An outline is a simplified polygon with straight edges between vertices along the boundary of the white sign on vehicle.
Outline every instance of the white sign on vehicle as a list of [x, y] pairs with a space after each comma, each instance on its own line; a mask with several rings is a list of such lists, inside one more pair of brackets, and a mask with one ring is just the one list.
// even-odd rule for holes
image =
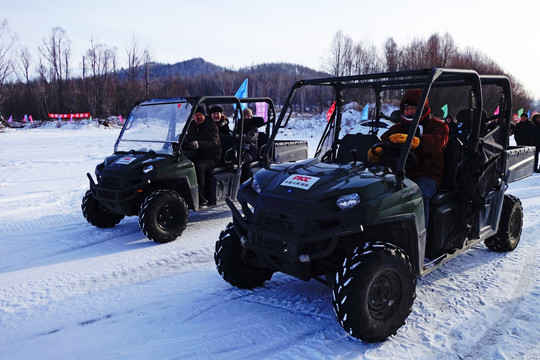
[[136, 160], [136, 157], [130, 156], [124, 156], [124, 157], [117, 160], [116, 163], [116, 164], [123, 165], [128, 165], [132, 162]]
[[309, 189], [313, 184], [319, 180], [319, 178], [317, 177], [303, 175], [295, 174], [289, 177], [280, 184], [280, 185], [285, 186], [294, 187], [302, 189]]

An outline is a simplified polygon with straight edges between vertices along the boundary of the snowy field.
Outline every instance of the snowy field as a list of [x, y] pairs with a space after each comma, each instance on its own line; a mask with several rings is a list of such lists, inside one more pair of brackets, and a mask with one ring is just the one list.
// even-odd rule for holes
[[[503, 254], [488, 251], [484, 245], [478, 245], [427, 276], [419, 279], [413, 312], [396, 335], [379, 344], [366, 344], [348, 336], [336, 321], [331, 304], [331, 290], [316, 281], [305, 282], [278, 273], [260, 289], [242, 290], [229, 286], [217, 273], [213, 259], [214, 243], [231, 218], [227, 206], [222, 206], [198, 213], [191, 212], [188, 227], [182, 236], [172, 243], [158, 244], [149, 241], [141, 232], [135, 217], [127, 218], [113, 229], [98, 229], [87, 223], [80, 211], [81, 199], [88, 187], [87, 174], [111, 152], [119, 129], [100, 129], [88, 126], [29, 129], [0, 133], [0, 359], [497, 359], [540, 359], [540, 257], [540, 178], [538, 174], [510, 185], [508, 192], [523, 200], [524, 226], [520, 244], [514, 252]], [[316, 144], [318, 137], [304, 128], [289, 135], [303, 137]]]

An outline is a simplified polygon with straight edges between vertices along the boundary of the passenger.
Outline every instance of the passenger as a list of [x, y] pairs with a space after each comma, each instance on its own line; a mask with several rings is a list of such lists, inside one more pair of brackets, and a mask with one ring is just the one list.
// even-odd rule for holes
[[458, 124], [453, 118], [451, 115], [447, 115], [445, 119], [445, 121], [449, 129], [449, 136], [454, 137], [456, 137], [458, 133]]
[[[425, 226], [428, 227], [429, 215], [429, 203], [431, 199], [437, 191], [442, 181], [444, 169], [444, 164], [443, 151], [448, 142], [449, 134], [449, 129], [445, 122], [432, 116], [427, 99], [421, 116], [417, 132], [411, 144], [411, 151], [418, 157], [418, 162], [415, 168], [407, 171], [407, 177], [416, 182], [422, 192], [425, 215]], [[415, 113], [421, 94], [421, 89], [411, 89], [406, 92], [401, 101], [400, 106], [402, 113], [400, 122], [394, 125], [386, 132], [381, 137], [381, 141], [402, 144], [406, 141], [410, 124]], [[368, 152], [368, 160], [371, 162], [379, 162], [383, 155], [382, 148], [376, 148], [373, 152], [370, 148]]]
[[229, 121], [227, 117], [223, 115], [223, 111], [222, 107], [218, 106], [213, 106], [209, 111], [212, 119], [218, 127], [220, 140], [222, 149], [222, 161], [224, 165], [227, 161], [231, 161], [231, 154], [233, 154], [228, 151], [233, 148], [233, 141], [232, 132], [229, 127]]
[[221, 146], [218, 127], [215, 122], [205, 116], [205, 111], [203, 107], [199, 105], [193, 117], [193, 121], [189, 125], [186, 138], [182, 146], [187, 150], [184, 154], [193, 162], [195, 167], [199, 191], [199, 205], [203, 206], [208, 204], [205, 194], [206, 184], [206, 171], [218, 165], [220, 161], [221, 153]]
[[213, 106], [209, 111], [212, 119], [216, 124], [218, 127], [220, 135], [222, 134], [225, 135], [231, 135], [231, 131], [229, 127], [229, 122], [228, 118], [224, 115], [223, 116], [223, 111], [222, 107], [218, 106]]
[[252, 162], [258, 159], [258, 129], [255, 123], [253, 116], [252, 110], [248, 108], [243, 109], [244, 121], [244, 128], [242, 140], [242, 162]]

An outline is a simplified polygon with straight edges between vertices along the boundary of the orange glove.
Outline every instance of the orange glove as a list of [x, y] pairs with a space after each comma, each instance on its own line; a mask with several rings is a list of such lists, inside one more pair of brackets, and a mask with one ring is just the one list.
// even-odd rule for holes
[[381, 147], [377, 147], [374, 149], [369, 149], [367, 154], [367, 158], [369, 162], [374, 163], [376, 163], [380, 161], [383, 156], [383, 150]]
[[[404, 144], [407, 138], [407, 134], [400, 133], [396, 133], [389, 136], [390, 141], [396, 144]], [[415, 136], [412, 141], [411, 148], [414, 149], [418, 147], [420, 143], [420, 139], [419, 138]]]

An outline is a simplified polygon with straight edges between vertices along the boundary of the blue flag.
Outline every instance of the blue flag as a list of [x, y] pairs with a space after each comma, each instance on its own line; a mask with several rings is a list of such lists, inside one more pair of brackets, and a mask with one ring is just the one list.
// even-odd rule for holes
[[[248, 96], [248, 79], [246, 78], [237, 91], [234, 96], [240, 98], [247, 98]], [[243, 104], [241, 105], [242, 109], [246, 108], [246, 104]]]
[[362, 112], [361, 119], [362, 120], [368, 120], [369, 104], [368, 102], [364, 108]]

